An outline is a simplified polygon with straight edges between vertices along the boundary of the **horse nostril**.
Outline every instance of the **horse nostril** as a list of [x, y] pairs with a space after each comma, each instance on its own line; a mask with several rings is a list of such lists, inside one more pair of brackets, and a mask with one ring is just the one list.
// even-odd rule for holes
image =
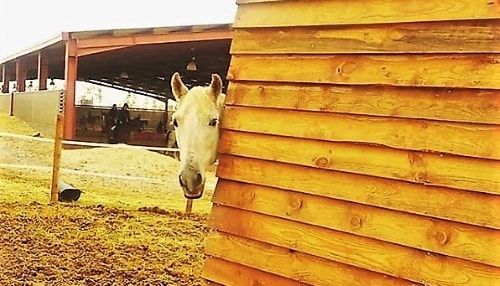
[[180, 186], [182, 187], [186, 187], [185, 186], [182, 179], [181, 175], [178, 176]]
[[195, 175], [195, 180], [196, 186], [197, 186], [201, 185], [203, 177], [202, 179], [202, 177], [201, 173], [197, 172]]

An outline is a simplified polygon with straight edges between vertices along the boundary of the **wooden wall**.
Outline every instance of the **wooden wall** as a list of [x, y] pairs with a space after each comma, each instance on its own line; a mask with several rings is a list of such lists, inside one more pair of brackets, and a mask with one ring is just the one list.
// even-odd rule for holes
[[213, 199], [214, 204], [210, 221], [213, 230], [206, 241], [207, 260], [202, 274], [209, 285], [500, 285], [500, 3], [490, 0], [447, 0], [403, 1], [399, 0], [303, 1], [239, 0], [231, 50], [232, 58], [228, 74], [229, 83], [220, 147], [219, 180]]

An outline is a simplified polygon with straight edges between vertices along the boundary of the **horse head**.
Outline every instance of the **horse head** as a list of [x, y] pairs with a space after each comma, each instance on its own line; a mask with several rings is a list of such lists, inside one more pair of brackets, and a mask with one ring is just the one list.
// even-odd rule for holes
[[222, 113], [225, 96], [222, 92], [223, 83], [219, 75], [212, 73], [211, 83], [208, 87], [196, 86], [188, 89], [181, 79], [179, 73], [175, 72], [171, 79], [171, 84], [172, 92], [177, 102], [176, 109], [172, 116], [172, 124], [174, 125], [176, 138], [180, 153], [180, 165], [179, 182], [184, 192], [184, 197], [192, 199], [198, 199], [203, 195], [205, 180], [205, 175], [207, 168], [215, 162], [216, 158], [220, 131], [219, 126]]

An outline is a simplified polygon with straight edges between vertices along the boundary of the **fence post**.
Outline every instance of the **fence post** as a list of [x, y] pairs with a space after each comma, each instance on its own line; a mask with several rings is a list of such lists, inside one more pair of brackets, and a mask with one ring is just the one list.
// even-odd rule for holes
[[190, 214], [192, 210], [193, 199], [187, 199], [185, 211], [186, 214]]
[[10, 93], [9, 98], [9, 116], [13, 116], [14, 114], [14, 91]]
[[51, 204], [56, 204], [58, 200], [58, 194], [59, 174], [61, 159], [62, 146], [64, 123], [64, 116], [62, 113], [58, 113], [56, 121], [56, 128], [54, 145], [53, 164], [52, 176], [51, 193], [50, 200]]

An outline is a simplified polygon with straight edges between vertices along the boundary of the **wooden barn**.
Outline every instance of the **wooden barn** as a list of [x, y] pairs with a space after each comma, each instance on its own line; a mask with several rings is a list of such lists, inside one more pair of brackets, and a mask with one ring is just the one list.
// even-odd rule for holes
[[202, 274], [208, 285], [500, 285], [500, 20], [500, 3], [492, 0], [428, 0], [424, 1], [376, 0], [312, 0], [306, 1], [240, 0], [233, 29], [228, 92], [223, 120], [218, 172], [219, 181], [215, 191], [210, 222], [213, 229], [206, 241], [207, 258]]

